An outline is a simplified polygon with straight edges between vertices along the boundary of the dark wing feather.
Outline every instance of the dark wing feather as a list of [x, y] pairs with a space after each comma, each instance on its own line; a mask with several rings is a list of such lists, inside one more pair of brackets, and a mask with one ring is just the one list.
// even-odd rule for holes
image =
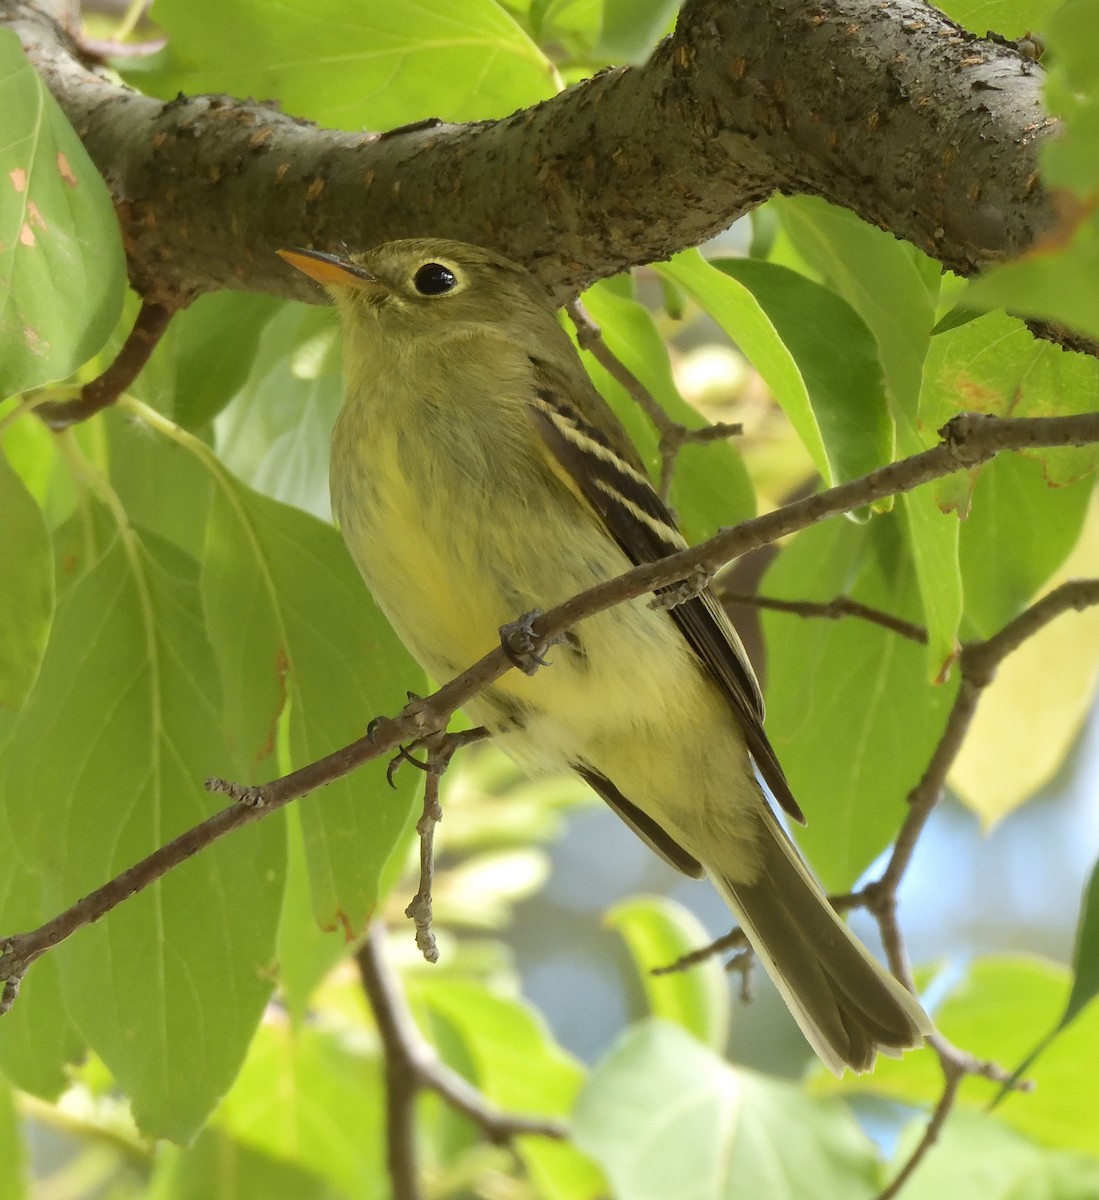
[[629, 801], [609, 779], [585, 765], [577, 764], [575, 770], [639, 837], [672, 866], [692, 878], [703, 878], [704, 870], [700, 863], [667, 834], [659, 824]]
[[[599, 428], [568, 402], [569, 391], [577, 385], [549, 364], [532, 359], [537, 381], [531, 407], [536, 427], [551, 453], [602, 520], [608, 531], [633, 564], [648, 563], [683, 549], [687, 545], [666, 507], [648, 481], [635, 450], [613, 415], [596, 394], [603, 421]], [[762, 695], [740, 640], [712, 591], [708, 587], [698, 595], [670, 609], [669, 614], [727, 698], [744, 731], [749, 751], [778, 803], [795, 821], [805, 821], [762, 726], [764, 711]]]

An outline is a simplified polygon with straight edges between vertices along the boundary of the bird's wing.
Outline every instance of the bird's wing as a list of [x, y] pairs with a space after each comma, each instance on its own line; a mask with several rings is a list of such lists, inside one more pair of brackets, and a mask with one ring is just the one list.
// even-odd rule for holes
[[[553, 459], [599, 517], [607, 530], [633, 564], [649, 563], [687, 547], [668, 509], [652, 487], [629, 438], [593, 387], [590, 408], [599, 424], [579, 412], [569, 399], [577, 386], [592, 387], [586, 377], [576, 378], [549, 363], [532, 359], [537, 382], [530, 406], [536, 428]], [[795, 821], [805, 821], [763, 728], [764, 705], [760, 688], [741, 642], [710, 587], [695, 596], [669, 609], [669, 614], [725, 695], [744, 731], [749, 751], [778, 803]]]

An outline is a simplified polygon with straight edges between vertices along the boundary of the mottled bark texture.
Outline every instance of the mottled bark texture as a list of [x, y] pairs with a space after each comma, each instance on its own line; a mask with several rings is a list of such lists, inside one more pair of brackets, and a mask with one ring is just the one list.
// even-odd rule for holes
[[686, 0], [675, 33], [641, 66], [606, 71], [549, 101], [497, 121], [362, 134], [328, 131], [260, 105], [222, 96], [184, 97], [165, 104], [116, 85], [87, 59], [49, 11], [64, 0], [0, 0], [0, 22], [15, 30], [109, 184], [123, 228], [132, 280], [146, 299], [172, 307], [204, 291], [228, 286], [316, 300], [316, 293], [272, 254], [281, 245], [367, 247], [395, 237], [437, 235], [486, 244], [528, 264], [560, 301], [597, 279], [703, 241], [776, 192], [819, 195], [853, 210], [964, 274], [1021, 251], [1055, 221], [1050, 202], [1037, 180], [1037, 147], [1055, 127], [1041, 107], [1041, 71], [1004, 45], [976, 38], [917, 0]]

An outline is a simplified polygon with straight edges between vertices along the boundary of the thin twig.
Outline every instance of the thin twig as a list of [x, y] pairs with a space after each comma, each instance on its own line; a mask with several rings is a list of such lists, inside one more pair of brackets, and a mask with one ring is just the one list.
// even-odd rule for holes
[[876, 1200], [893, 1200], [897, 1195], [938, 1139], [946, 1120], [953, 1108], [964, 1073], [946, 1070], [944, 1065], [944, 1087], [918, 1144], [893, 1180], [879, 1194]]
[[78, 397], [64, 401], [49, 401], [37, 406], [35, 411], [51, 429], [59, 430], [88, 419], [113, 404], [139, 375], [159, 342], [176, 310], [147, 301], [142, 305], [133, 327], [114, 359], [102, 374], [84, 386]]
[[491, 1142], [502, 1146], [518, 1136], [531, 1134], [562, 1140], [568, 1135], [563, 1123], [552, 1119], [502, 1113], [463, 1077], [439, 1060], [414, 1023], [400, 984], [385, 958], [385, 930], [382, 922], [373, 922], [356, 955], [363, 986], [375, 1018], [385, 1058], [387, 1120], [386, 1125], [387, 1163], [395, 1200], [420, 1200], [422, 1193], [419, 1185], [415, 1130], [416, 1095], [425, 1089], [436, 1092], [445, 1102], [474, 1122]]
[[796, 601], [766, 597], [754, 594], [722, 591], [721, 598], [724, 602], [742, 604], [804, 617], [837, 620], [852, 617], [876, 624], [920, 644], [927, 644], [928, 637], [926, 629], [882, 610], [877, 609], [842, 595], [826, 602]]
[[[587, 589], [535, 619], [531, 633], [547, 647], [580, 620], [688, 577], [700, 568], [712, 572], [731, 559], [835, 515], [914, 488], [947, 474], [985, 462], [1002, 451], [1099, 442], [1099, 414], [1045, 418], [1002, 418], [963, 414], [942, 427], [942, 442], [935, 447], [726, 530], [707, 541]], [[184, 833], [36, 929], [0, 940], [0, 982], [7, 984], [0, 1009], [10, 1006], [17, 980], [35, 958], [152, 883], [199, 850], [231, 832], [399, 747], [445, 728], [452, 713], [513, 667], [503, 648], [499, 646], [428, 697], [411, 701], [392, 719], [374, 722], [366, 736], [320, 759], [261, 786], [251, 787], [220, 779], [207, 781], [209, 790], [230, 796], [236, 803]]]
[[[427, 751], [425, 793], [422, 814], [416, 826], [420, 841], [418, 890], [405, 910], [405, 915], [414, 921], [416, 945], [428, 962], [438, 962], [438, 948], [431, 928], [433, 916], [434, 842], [435, 829], [443, 814], [439, 798], [440, 781], [457, 749], [489, 737], [489, 731], [483, 726], [465, 731], [435, 735], [424, 740], [424, 746]], [[404, 747], [391, 765], [415, 761]]]
[[576, 329], [578, 343], [582, 349], [588, 350], [613, 379], [620, 384], [651, 420], [658, 434], [658, 447], [661, 457], [659, 492], [662, 500], [667, 501], [673, 476], [675, 459], [683, 445], [724, 439], [742, 433], [742, 426], [738, 423], [714, 423], [695, 430], [673, 420], [638, 378], [611, 350], [603, 338], [600, 327], [586, 311], [579, 300], [573, 300], [565, 308]]

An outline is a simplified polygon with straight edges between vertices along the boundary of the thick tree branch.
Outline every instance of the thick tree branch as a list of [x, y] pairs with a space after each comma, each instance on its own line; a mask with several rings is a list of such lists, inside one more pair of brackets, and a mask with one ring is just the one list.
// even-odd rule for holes
[[602, 277], [700, 243], [777, 191], [823, 196], [904, 238], [963, 274], [1018, 253], [1056, 221], [1049, 201], [1037, 181], [1037, 149], [1053, 127], [1040, 105], [1041, 72], [1011, 47], [976, 38], [918, 0], [834, 0], [824, 7], [798, 0], [686, 0], [676, 31], [642, 66], [606, 71], [541, 104], [498, 121], [414, 128], [389, 136], [324, 130], [254, 103], [209, 95], [163, 103], [116, 85], [46, 13], [48, 0], [0, 0], [0, 23], [13, 29], [79, 133], [115, 197], [135, 285], [145, 298], [170, 307], [217, 287], [245, 288], [315, 300], [320, 296], [274, 257], [277, 246], [368, 246], [401, 236], [445, 235], [494, 247], [529, 266], [559, 301]]

